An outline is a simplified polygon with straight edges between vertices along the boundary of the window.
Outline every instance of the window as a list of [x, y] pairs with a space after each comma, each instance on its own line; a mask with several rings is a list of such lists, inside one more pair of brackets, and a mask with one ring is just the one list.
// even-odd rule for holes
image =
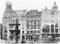
[[54, 25], [51, 25], [51, 32], [54, 33]]
[[7, 30], [3, 31], [6, 33], [7, 33]]
[[48, 24], [44, 24], [42, 31], [45, 33], [49, 33], [49, 29], [50, 29]]
[[27, 23], [27, 29], [29, 29], [29, 23]]
[[56, 29], [55, 32], [58, 33], [58, 29]]
[[49, 33], [49, 29], [47, 28], [43, 28], [43, 32], [47, 33], [48, 31]]
[[7, 37], [7, 33], [6, 35], [3, 36], [6, 37]]
[[40, 33], [40, 31], [37, 32]]
[[21, 32], [24, 34], [24, 31]]
[[27, 31], [27, 34], [29, 34], [29, 31]]
[[4, 29], [7, 29], [7, 27], [4, 27]]
[[36, 33], [36, 31], [33, 32]]
[[58, 24], [56, 24], [55, 27], [58, 27]]
[[33, 32], [32, 30], [31, 33]]

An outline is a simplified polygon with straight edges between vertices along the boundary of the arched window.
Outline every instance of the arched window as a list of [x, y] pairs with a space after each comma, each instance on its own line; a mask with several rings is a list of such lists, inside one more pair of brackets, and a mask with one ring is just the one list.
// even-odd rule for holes
[[51, 26], [52, 27], [54, 27], [53, 23]]
[[45, 24], [44, 25], [42, 31], [45, 33], [49, 33], [49, 25]]
[[29, 22], [27, 22], [27, 29], [29, 29]]
[[51, 28], [51, 33], [54, 33], [54, 25], [52, 23]]

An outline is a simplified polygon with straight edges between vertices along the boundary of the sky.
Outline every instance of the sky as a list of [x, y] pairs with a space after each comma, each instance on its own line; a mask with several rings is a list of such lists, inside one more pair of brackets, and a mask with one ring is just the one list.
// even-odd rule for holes
[[60, 10], [60, 0], [0, 0], [0, 23], [2, 23], [2, 19], [4, 11], [5, 11], [6, 3], [8, 1], [10, 1], [12, 4], [12, 9], [15, 10], [21, 10], [26, 9], [31, 10], [32, 9], [36, 9], [40, 11], [44, 9], [46, 7], [48, 7], [50, 10], [52, 7], [54, 2], [56, 2], [59, 10]]

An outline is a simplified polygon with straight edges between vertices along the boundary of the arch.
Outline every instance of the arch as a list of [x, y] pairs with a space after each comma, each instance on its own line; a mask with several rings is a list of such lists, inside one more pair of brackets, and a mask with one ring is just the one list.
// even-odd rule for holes
[[45, 24], [44, 23], [43, 28], [49, 27], [49, 24]]
[[54, 24], [52, 24], [51, 27], [51, 33], [54, 33]]
[[49, 28], [50, 30], [49, 26], [50, 28], [49, 24], [44, 24], [42, 30], [43, 33], [49, 33]]
[[51, 26], [52, 27], [54, 27], [53, 23]]

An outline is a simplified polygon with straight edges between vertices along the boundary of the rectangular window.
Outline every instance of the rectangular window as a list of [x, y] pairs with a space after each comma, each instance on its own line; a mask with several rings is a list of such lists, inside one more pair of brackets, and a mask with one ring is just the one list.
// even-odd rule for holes
[[27, 29], [29, 29], [29, 23], [27, 23]]
[[7, 34], [5, 34], [4, 37], [7, 37]]
[[29, 31], [27, 31], [27, 34], [29, 34]]
[[26, 39], [30, 39], [30, 36], [28, 35], [26, 35]]
[[33, 26], [31, 24], [31, 29], [33, 29]]
[[36, 31], [33, 32], [36, 33]]
[[32, 30], [31, 33], [33, 32]]
[[24, 31], [21, 32], [24, 34]]
[[7, 33], [7, 30], [3, 31], [6, 33]]

